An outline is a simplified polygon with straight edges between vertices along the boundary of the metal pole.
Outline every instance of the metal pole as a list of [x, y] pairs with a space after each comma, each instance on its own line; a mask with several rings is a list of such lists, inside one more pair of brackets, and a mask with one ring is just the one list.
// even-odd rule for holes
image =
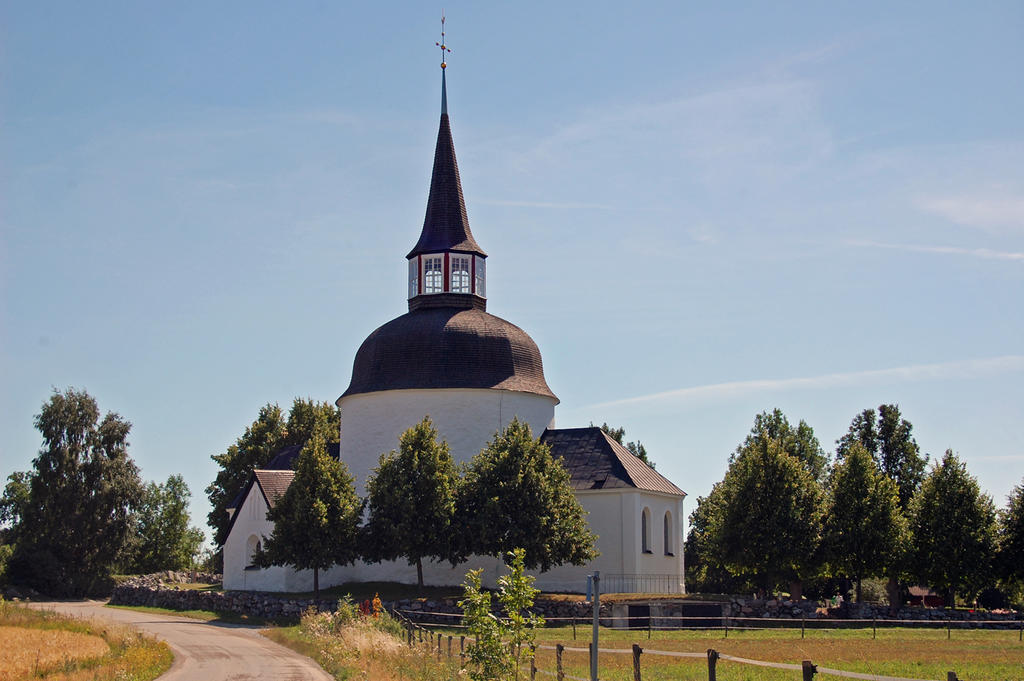
[[594, 593], [594, 598], [592, 606], [593, 610], [593, 627], [590, 666], [590, 681], [598, 681], [599, 628], [600, 608], [600, 571], [595, 571], [593, 575]]

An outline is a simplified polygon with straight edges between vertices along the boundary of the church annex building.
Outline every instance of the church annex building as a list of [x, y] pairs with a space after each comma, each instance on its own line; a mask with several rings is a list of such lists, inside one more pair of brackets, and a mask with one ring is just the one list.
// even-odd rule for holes
[[[380, 454], [396, 448], [400, 434], [429, 415], [456, 462], [468, 461], [515, 417], [528, 424], [570, 472], [572, 488], [597, 539], [598, 558], [583, 566], [564, 565], [537, 575], [536, 587], [546, 591], [584, 591], [588, 574], [600, 569], [605, 591], [685, 593], [682, 536], [684, 491], [596, 427], [555, 429], [554, 410], [559, 401], [545, 381], [540, 351], [529, 335], [517, 326], [487, 312], [486, 255], [470, 231], [447, 110], [446, 85], [442, 63], [442, 106], [425, 219], [419, 239], [408, 254], [408, 312], [372, 331], [356, 353], [349, 386], [337, 400], [341, 415], [341, 443], [330, 448], [348, 467], [360, 496]], [[251, 563], [257, 547], [274, 529], [266, 514], [295, 477], [292, 469], [298, 446], [281, 452], [262, 470], [257, 470], [230, 508], [231, 522], [224, 548], [224, 589], [304, 592], [312, 589], [312, 571], [284, 567], [256, 568]], [[320, 572], [321, 587], [356, 581], [416, 582], [416, 568], [401, 560], [375, 564], [357, 563]], [[494, 586], [503, 566], [497, 558], [477, 556], [453, 569], [448, 563], [424, 562], [425, 584], [458, 585], [469, 568], [484, 567], [484, 585]]]

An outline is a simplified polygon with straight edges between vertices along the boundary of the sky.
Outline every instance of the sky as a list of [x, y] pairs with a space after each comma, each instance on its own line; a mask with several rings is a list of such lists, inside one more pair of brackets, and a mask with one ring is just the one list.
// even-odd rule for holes
[[[896, 402], [931, 459], [954, 450], [1000, 507], [1024, 475], [1024, 6], [1020, 2], [490, 3], [447, 1], [448, 103], [471, 227], [488, 257], [488, 311], [527, 330], [541, 350], [560, 428], [609, 422], [644, 444], [659, 470], [688, 493], [686, 512], [724, 475], [729, 457], [761, 411], [780, 408], [793, 423], [806, 420], [828, 452], [861, 410]], [[287, 408], [296, 396], [333, 402], [348, 386], [355, 351], [370, 331], [406, 311], [406, 260], [422, 226], [440, 106], [440, 8], [421, 3], [247, 2], [7, 2], [0, 2], [0, 475], [30, 468], [42, 442], [32, 420], [54, 389], [81, 388], [133, 423], [130, 452], [147, 481], [181, 473], [191, 489], [193, 520], [204, 526], [214, 462], [269, 401]]]

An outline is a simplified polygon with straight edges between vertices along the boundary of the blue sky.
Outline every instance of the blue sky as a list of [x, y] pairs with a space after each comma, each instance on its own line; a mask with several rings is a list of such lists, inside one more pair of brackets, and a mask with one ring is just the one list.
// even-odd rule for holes
[[[559, 397], [558, 426], [617, 423], [644, 443], [661, 471], [689, 493], [687, 513], [724, 473], [728, 455], [746, 435], [757, 412], [776, 407], [811, 424], [828, 450], [860, 410], [896, 401], [928, 454], [956, 451], [999, 505], [1024, 476], [1024, 263], [1024, 7], [1019, 3], [782, 3], [721, 6], [704, 3], [446, 3], [452, 125], [472, 229], [488, 258], [489, 311], [526, 329], [543, 352], [548, 382]], [[334, 401], [347, 385], [356, 348], [374, 328], [405, 311], [405, 260], [422, 224], [439, 108], [439, 8], [417, 3], [3, 3], [0, 18], [0, 475], [28, 468], [41, 443], [31, 421], [53, 388], [81, 387], [134, 423], [131, 451], [147, 480], [182, 472], [192, 489], [195, 519], [206, 520], [205, 488], [216, 472], [210, 456], [227, 448], [267, 401], [287, 407], [296, 395]]]

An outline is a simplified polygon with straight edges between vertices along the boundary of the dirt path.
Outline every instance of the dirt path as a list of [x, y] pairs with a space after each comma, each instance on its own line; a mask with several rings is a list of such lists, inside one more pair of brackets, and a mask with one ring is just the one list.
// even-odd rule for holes
[[106, 619], [130, 625], [166, 641], [173, 651], [175, 658], [172, 668], [161, 677], [161, 681], [333, 681], [331, 677], [312, 660], [270, 641], [259, 634], [257, 627], [204, 622], [187, 618], [106, 607], [99, 601], [36, 602], [33, 606], [81, 617]]

